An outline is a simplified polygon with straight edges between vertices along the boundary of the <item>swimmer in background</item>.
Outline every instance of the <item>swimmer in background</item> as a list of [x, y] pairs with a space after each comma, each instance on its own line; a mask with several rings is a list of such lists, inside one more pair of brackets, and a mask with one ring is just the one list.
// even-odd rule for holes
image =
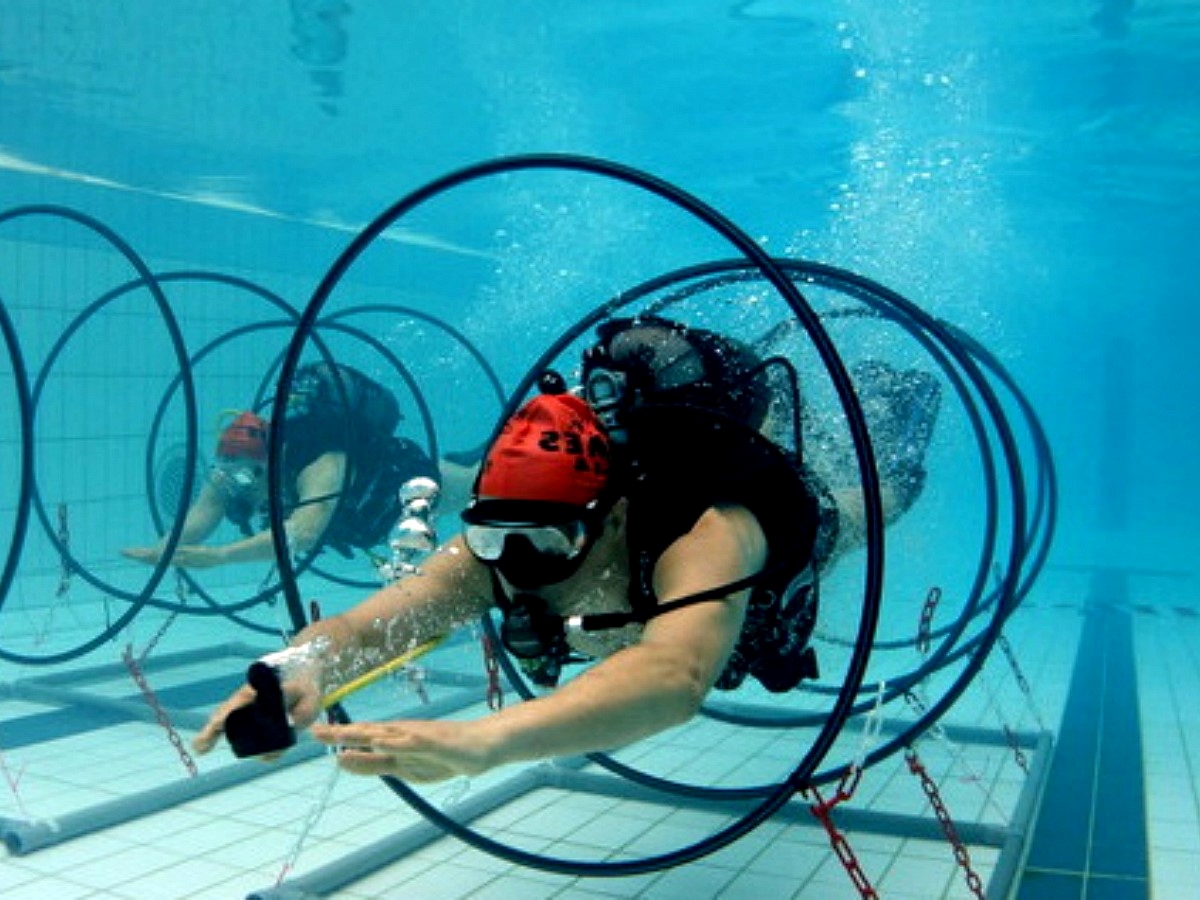
[[[282, 449], [285, 522], [288, 545], [293, 555], [305, 554], [321, 543], [349, 557], [355, 548], [369, 550], [385, 541], [400, 512], [399, 486], [416, 477], [430, 478], [453, 498], [464, 496], [473, 475], [470, 469], [445, 461], [438, 467], [415, 442], [392, 434], [402, 417], [393, 393], [357, 370], [341, 364], [317, 363], [297, 370], [287, 408], [286, 443]], [[171, 564], [182, 568], [196, 569], [274, 559], [274, 542], [268, 523], [267, 473], [269, 422], [247, 410], [222, 430], [216, 446], [215, 461], [195, 501], [188, 510]], [[151, 565], [159, 563], [166, 539], [154, 545], [122, 549], [123, 556]], [[243, 537], [226, 543], [204, 544], [226, 518], [239, 529]]]

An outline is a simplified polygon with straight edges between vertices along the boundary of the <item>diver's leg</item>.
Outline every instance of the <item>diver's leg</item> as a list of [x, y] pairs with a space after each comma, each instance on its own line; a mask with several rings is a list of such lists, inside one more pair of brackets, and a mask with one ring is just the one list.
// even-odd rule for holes
[[[878, 474], [885, 524], [891, 524], [913, 506], [924, 489], [926, 478], [925, 459], [940, 407], [941, 387], [934, 375], [915, 369], [899, 370], [882, 361], [868, 360], [854, 364], [850, 371], [869, 431]], [[836, 540], [829, 556], [830, 563], [843, 553], [862, 546], [865, 539], [865, 513], [861, 483], [855, 476], [852, 481], [831, 484], [831, 492], [837, 512]], [[842, 461], [843, 472], [857, 472], [857, 461], [849, 451]]]

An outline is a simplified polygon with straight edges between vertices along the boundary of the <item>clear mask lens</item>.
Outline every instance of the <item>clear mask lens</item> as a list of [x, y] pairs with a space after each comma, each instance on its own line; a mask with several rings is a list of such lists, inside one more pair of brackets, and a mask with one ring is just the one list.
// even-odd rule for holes
[[219, 462], [213, 466], [213, 473], [216, 478], [231, 489], [243, 489], [253, 487], [262, 475], [263, 470], [260, 465], [237, 462]]
[[533, 525], [467, 524], [464, 530], [464, 539], [471, 552], [479, 559], [486, 562], [495, 562], [504, 555], [510, 538], [523, 538], [539, 555], [573, 559], [583, 551], [587, 544], [587, 529], [582, 521], [551, 525]]

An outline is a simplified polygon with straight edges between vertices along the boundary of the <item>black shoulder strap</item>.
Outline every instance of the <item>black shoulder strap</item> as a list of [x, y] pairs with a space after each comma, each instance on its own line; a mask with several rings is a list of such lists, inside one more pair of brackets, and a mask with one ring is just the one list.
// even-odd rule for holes
[[635, 623], [643, 624], [658, 616], [700, 603], [725, 599], [730, 594], [755, 586], [771, 577], [784, 567], [786, 561], [765, 568], [756, 573], [728, 583], [693, 593], [677, 599], [627, 612], [612, 612], [563, 617], [568, 626], [586, 631], [607, 630]]

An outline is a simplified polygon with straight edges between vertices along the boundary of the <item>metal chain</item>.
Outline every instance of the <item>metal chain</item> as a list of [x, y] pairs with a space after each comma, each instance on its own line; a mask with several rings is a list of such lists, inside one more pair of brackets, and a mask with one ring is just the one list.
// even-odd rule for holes
[[[984, 785], [982, 776], [968, 764], [960, 746], [951, 739], [939, 720], [927, 726], [925, 733], [941, 743], [958, 766], [965, 770], [964, 780], [978, 787], [986, 803], [994, 809], [1002, 820], [1007, 821], [1008, 815]], [[914, 691], [920, 687], [905, 692], [904, 698], [919, 715], [924, 715], [928, 710], [928, 706]]]
[[66, 503], [60, 502], [57, 506], [57, 520], [58, 526], [56, 536], [61, 548], [60, 554], [61, 570], [61, 577], [59, 589], [59, 595], [65, 592], [69, 584], [72, 573], [72, 568], [70, 560], [70, 545], [71, 537], [69, 523], [69, 511]]
[[981, 879], [972, 867], [968, 849], [960, 837], [947, 808], [941, 796], [939, 788], [918, 756], [914, 748], [910, 746], [905, 749], [905, 758], [910, 772], [916, 776], [941, 826], [947, 841], [951, 844], [957, 864], [962, 869], [967, 886], [975, 897], [986, 900]]
[[877, 900], [878, 896], [845, 835], [833, 822], [832, 813], [836, 806], [851, 798], [861, 779], [863, 769], [853, 765], [842, 778], [834, 795], [830, 800], [824, 800], [816, 786], [807, 787], [802, 793], [806, 798], [811, 794], [817, 802], [810, 804], [810, 811], [825, 829], [833, 850], [861, 897]]
[[[177, 618], [180, 612], [178, 607], [167, 617], [145, 646], [138, 658], [139, 666], [143, 666], [155, 648]], [[189, 593], [186, 582], [181, 572], [176, 572], [176, 596], [181, 606], [187, 603]]]
[[498, 661], [495, 650], [487, 634], [482, 634], [481, 643], [488, 682], [486, 696], [488, 708], [496, 712], [504, 707], [504, 698], [501, 684]]
[[18, 810], [23, 818], [27, 820], [31, 818], [25, 806], [23, 798], [20, 792], [20, 783], [25, 770], [25, 765], [21, 766], [14, 771], [9, 765], [5, 754], [0, 750], [0, 769], [12, 795]]
[[861, 769], [865, 768], [868, 755], [877, 742], [883, 726], [883, 706], [887, 689], [887, 680], [881, 680], [877, 688], [874, 706], [864, 721], [858, 752], [852, 763], [852, 768]]
[[180, 736], [170, 721], [170, 717], [150, 685], [134, 656], [131, 644], [127, 644], [122, 655], [123, 660], [133, 679], [141, 691], [144, 698], [153, 711], [159, 725], [166, 731], [171, 742], [191, 777], [196, 777], [199, 773], [194, 760], [184, 745]]
[[826, 802], [815, 785], [802, 792], [805, 798], [810, 792], [818, 801], [809, 808], [826, 831], [835, 854], [862, 897], [867, 898], [877, 898], [878, 894], [871, 884], [847, 839], [832, 820], [832, 812], [838, 805], [851, 799], [858, 787], [865, 769], [866, 758], [881, 732], [883, 702], [886, 691], [886, 682], [881, 682], [877, 693], [875, 706], [864, 722], [863, 732], [858, 755], [843, 775], [832, 798]]
[[419, 666], [409, 666], [405, 670], [410, 689], [414, 690], [422, 704], [428, 705], [431, 701], [427, 687], [427, 681], [424, 669]]
[[[927, 703], [916, 693], [924, 684], [923, 682], [904, 692], [903, 696], [905, 700], [920, 717], [927, 714], [929, 710]], [[945, 730], [939, 721], [934, 721], [927, 726], [927, 732], [940, 739], [945, 738]]]
[[67, 503], [59, 503], [57, 507], [57, 518], [58, 524], [57, 537], [60, 547], [60, 579], [56, 591], [56, 598], [63, 598], [70, 590], [73, 571], [73, 567], [70, 557], [70, 533]]
[[177, 618], [179, 614], [179, 610], [175, 609], [164, 621], [157, 631], [150, 639], [138, 658], [139, 665], [144, 664], [161, 639], [166, 633]]
[[1008, 724], [1004, 724], [1003, 728], [1007, 743], [1013, 753], [1015, 761], [1018, 766], [1027, 776], [1030, 772], [1028, 760], [1023, 749], [1020, 745], [1016, 734]]
[[[1000, 647], [1006, 660], [1009, 665], [1039, 728], [1043, 733], [1047, 729], [1030, 685], [1025, 676], [1010, 642], [1002, 631], [997, 638], [997, 643]], [[995, 576], [998, 588], [1002, 583], [1002, 575], [999, 566], [995, 566]]]
[[175, 596], [181, 605], [186, 605], [191, 595], [191, 591], [187, 580], [182, 569], [175, 569]]
[[[277, 877], [275, 886], [279, 887], [288, 875], [293, 871], [305, 844], [312, 830], [316, 826], [328, 805], [341, 771], [340, 767], [334, 763], [322, 787], [320, 794], [313, 802]], [[329, 754], [333, 755], [332, 747]]]
[[916, 644], [918, 652], [924, 655], [928, 653], [930, 646], [933, 618], [943, 593], [939, 587], [933, 586], [928, 593], [922, 609]]
[[1047, 731], [1030, 685], [1025, 676], [1010, 642], [1002, 632], [998, 637], [997, 641], [1013, 673], [1018, 685], [1028, 704], [1041, 731]]

